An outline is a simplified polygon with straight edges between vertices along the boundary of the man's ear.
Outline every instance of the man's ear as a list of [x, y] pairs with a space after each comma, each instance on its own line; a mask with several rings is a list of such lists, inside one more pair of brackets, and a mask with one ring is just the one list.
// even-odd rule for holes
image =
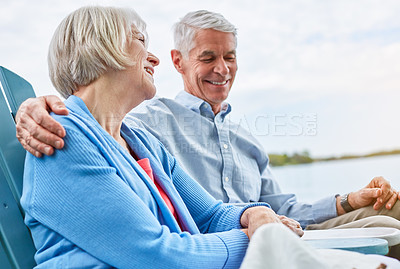
[[180, 51], [179, 51], [175, 49], [171, 50], [171, 58], [174, 66], [179, 73], [183, 74], [183, 57]]

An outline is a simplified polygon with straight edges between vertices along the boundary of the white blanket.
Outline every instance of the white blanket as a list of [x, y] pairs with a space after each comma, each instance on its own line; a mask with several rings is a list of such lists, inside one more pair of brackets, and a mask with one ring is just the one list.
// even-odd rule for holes
[[[364, 255], [359, 253], [347, 251], [328, 249], [315, 249], [308, 245], [286, 227], [280, 224], [266, 224], [258, 229], [252, 238], [247, 251], [243, 262], [240, 268], [245, 269], [317, 269], [373, 269], [381, 268], [394, 269], [400, 269], [400, 262], [394, 259], [378, 255]], [[387, 267], [380, 265], [384, 263]]]

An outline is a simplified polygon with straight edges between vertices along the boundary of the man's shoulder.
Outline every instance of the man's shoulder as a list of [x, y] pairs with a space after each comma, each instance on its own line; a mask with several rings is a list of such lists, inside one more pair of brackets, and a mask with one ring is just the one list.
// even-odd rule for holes
[[135, 108], [130, 112], [128, 114], [126, 118], [129, 120], [134, 120], [135, 118], [141, 120], [146, 120], [150, 118], [159, 117], [176, 117], [177, 115], [181, 115], [187, 113], [191, 113], [192, 111], [180, 103], [173, 99], [162, 97], [156, 97], [152, 99], [145, 101]]
[[156, 97], [152, 99], [145, 101], [137, 107], [138, 108], [133, 109], [133, 112], [144, 110], [166, 110], [171, 111], [177, 109], [177, 108], [182, 109], [188, 109], [174, 99], [172, 99], [164, 97]]

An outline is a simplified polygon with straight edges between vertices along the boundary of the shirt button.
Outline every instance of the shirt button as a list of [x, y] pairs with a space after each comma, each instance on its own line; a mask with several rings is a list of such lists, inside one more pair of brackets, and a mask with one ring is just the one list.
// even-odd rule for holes
[[208, 106], [208, 105], [204, 103], [203, 106], [203, 108], [207, 108]]
[[228, 149], [228, 145], [226, 144], [223, 145], [224, 149]]
[[225, 182], [228, 182], [229, 180], [229, 178], [227, 177], [225, 177]]

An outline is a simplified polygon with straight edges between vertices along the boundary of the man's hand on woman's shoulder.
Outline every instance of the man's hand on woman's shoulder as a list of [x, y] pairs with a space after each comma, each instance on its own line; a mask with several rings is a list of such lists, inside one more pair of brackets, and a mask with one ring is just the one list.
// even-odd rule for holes
[[16, 135], [19, 141], [26, 150], [37, 157], [41, 157], [43, 154], [50, 155], [54, 153], [54, 148], [60, 149], [64, 146], [64, 142], [62, 138], [67, 134], [62, 126], [48, 114], [51, 112], [62, 115], [67, 115], [68, 111], [59, 97], [52, 95], [35, 98], [29, 98], [21, 104], [16, 116]]

